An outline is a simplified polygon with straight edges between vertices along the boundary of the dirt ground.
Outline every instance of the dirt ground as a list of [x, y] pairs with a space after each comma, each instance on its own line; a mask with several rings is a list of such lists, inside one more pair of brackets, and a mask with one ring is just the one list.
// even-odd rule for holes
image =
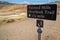
[[[37, 28], [36, 23], [36, 19], [28, 18], [24, 21], [18, 21], [6, 24], [0, 25], [0, 40], [38, 40]], [[48, 20], [44, 20], [44, 25], [43, 29], [42, 38], [40, 39], [45, 40], [60, 40], [60, 15], [57, 15], [57, 20], [55, 21]]]

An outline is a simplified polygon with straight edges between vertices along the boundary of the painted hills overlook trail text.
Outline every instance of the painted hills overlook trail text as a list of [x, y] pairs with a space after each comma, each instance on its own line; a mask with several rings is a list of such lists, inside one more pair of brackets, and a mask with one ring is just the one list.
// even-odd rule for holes
[[27, 16], [30, 18], [36, 18], [43, 19], [56, 20], [57, 9], [57, 5], [55, 4], [45, 4], [43, 5], [28, 5], [27, 8]]

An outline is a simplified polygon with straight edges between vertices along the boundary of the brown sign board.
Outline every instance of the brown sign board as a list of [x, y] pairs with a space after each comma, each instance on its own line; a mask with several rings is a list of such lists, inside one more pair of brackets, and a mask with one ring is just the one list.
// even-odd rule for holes
[[27, 5], [27, 16], [28, 18], [32, 18], [45, 19], [52, 20], [56, 20], [57, 9], [57, 5], [55, 4], [43, 4], [41, 5]]

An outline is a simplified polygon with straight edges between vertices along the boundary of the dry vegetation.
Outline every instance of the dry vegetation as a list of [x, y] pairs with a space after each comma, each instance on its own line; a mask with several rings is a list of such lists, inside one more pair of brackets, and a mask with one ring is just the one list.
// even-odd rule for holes
[[2, 24], [15, 21], [18, 20], [25, 20], [26, 18], [27, 7], [26, 9], [27, 6], [25, 5], [20, 5], [16, 4], [18, 5], [8, 5], [4, 7], [3, 6], [0, 10], [0, 24]]
[[[25, 19], [27, 16], [26, 17], [27, 13], [26, 15], [27, 11], [27, 5], [15, 4], [13, 5], [7, 5], [0, 8], [0, 25], [2, 23], [6, 23], [8, 21], [12, 21], [15, 20], [13, 21], [20, 19], [18, 20]], [[53, 3], [49, 3], [52, 4], [57, 4], [58, 9], [57, 7], [57, 13], [60, 14], [60, 2], [57, 2]]]

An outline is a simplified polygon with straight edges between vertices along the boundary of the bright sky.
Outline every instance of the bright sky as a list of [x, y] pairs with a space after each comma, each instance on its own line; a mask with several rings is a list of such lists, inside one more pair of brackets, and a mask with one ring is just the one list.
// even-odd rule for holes
[[59, 1], [60, 1], [60, 0], [0, 0], [1, 1], [6, 1], [12, 3], [23, 4], [42, 4], [50, 2]]

